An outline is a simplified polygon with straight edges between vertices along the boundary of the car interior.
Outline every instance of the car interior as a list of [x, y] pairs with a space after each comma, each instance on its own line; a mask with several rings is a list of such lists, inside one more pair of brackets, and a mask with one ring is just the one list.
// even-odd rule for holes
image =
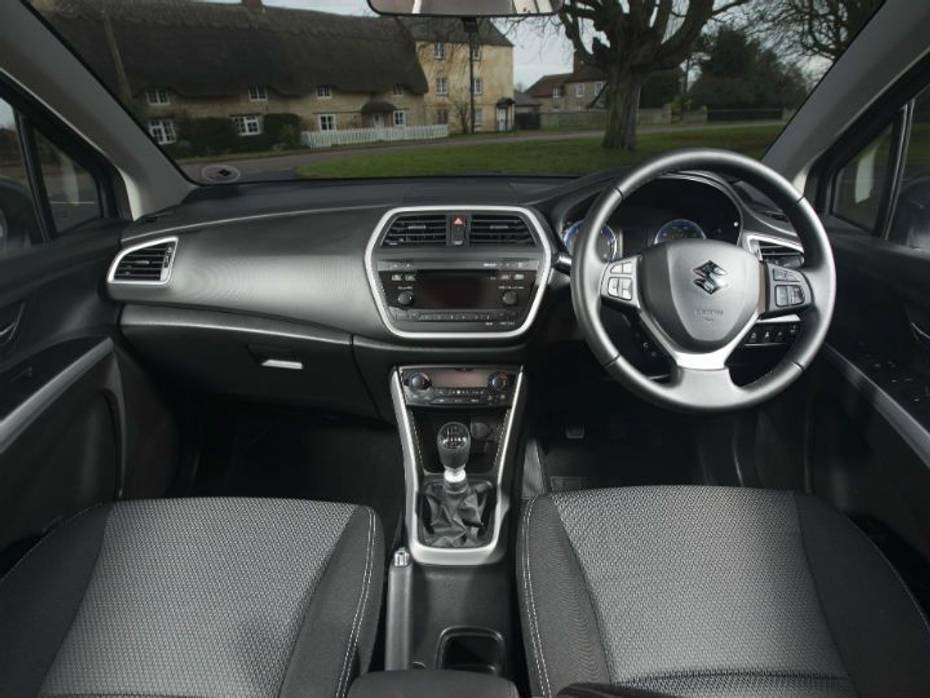
[[[202, 183], [174, 163], [34, 4], [16, 0], [0, 7], [0, 98], [13, 115], [23, 178], [0, 177], [0, 696], [421, 696], [587, 698], [614, 696], [928, 696], [930, 691], [930, 192], [930, 6], [905, 0], [885, 0], [760, 159], [719, 148], [672, 149], [629, 166], [581, 175], [490, 174]], [[469, 16], [555, 12], [561, 3], [477, 3]], [[429, 4], [385, 2], [383, 13], [430, 13]]]

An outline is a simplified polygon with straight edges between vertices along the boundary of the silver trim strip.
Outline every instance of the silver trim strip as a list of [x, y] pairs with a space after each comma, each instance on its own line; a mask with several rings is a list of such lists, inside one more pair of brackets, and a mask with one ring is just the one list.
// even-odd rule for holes
[[824, 343], [822, 351], [835, 365], [846, 380], [869, 400], [877, 411], [892, 427], [918, 456], [926, 467], [930, 467], [930, 432], [892, 397], [866, 374], [831, 345]]
[[523, 409], [523, 369], [519, 371], [513, 394], [513, 401], [504, 422], [503, 436], [495, 469], [496, 502], [492, 534], [489, 543], [481, 547], [462, 549], [446, 549], [427, 546], [419, 541], [419, 519], [417, 511], [417, 496], [419, 489], [419, 466], [418, 450], [409, 412], [404, 399], [400, 376], [401, 367], [392, 372], [390, 382], [391, 395], [401, 440], [405, 477], [405, 518], [408, 536], [408, 546], [413, 559], [421, 564], [447, 566], [476, 566], [494, 563], [503, 557], [505, 545], [500, 535], [504, 519], [509, 510], [509, 497], [502, 486], [505, 467], [511, 460], [513, 444], [512, 435], [515, 416]]
[[48, 381], [19, 405], [8, 415], [0, 421], [0, 453], [4, 452], [32, 423], [81, 377], [113, 351], [113, 343], [110, 338], [106, 338], [78, 358]]
[[[130, 246], [120, 251], [112, 262], [107, 275], [107, 284], [154, 286], [163, 286], [169, 283], [178, 252], [180, 239], [176, 236], [169, 236], [143, 242]], [[169, 243], [173, 243], [174, 247], [166, 274], [163, 279], [157, 281], [139, 280], [123, 280], [114, 278], [119, 264], [125, 256], [138, 250]]]
[[[394, 208], [385, 213], [378, 223], [366, 247], [364, 262], [371, 292], [383, 324], [394, 336], [407, 339], [471, 340], [479, 339], [509, 339], [521, 336], [532, 326], [538, 312], [552, 272], [552, 248], [546, 232], [535, 213], [528, 208], [517, 206], [465, 205], [461, 206], [437, 205], [433, 206], [415, 206]], [[385, 232], [388, 221], [396, 215], [403, 213], [431, 212], [480, 212], [485, 211], [519, 213], [524, 215], [531, 221], [538, 242], [543, 249], [543, 257], [536, 281], [535, 294], [526, 318], [520, 327], [505, 331], [439, 332], [435, 331], [409, 331], [396, 329], [389, 314], [379, 279], [374, 267], [373, 254]]]
[[261, 362], [262, 367], [274, 369], [295, 370], [303, 370], [303, 363], [299, 361], [293, 360], [273, 359], [269, 358]]

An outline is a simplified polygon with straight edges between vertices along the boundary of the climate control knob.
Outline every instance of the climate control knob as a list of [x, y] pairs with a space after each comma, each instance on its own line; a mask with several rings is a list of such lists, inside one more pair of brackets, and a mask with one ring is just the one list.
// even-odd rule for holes
[[414, 300], [414, 294], [409, 291], [402, 291], [397, 297], [397, 301], [398, 305], [403, 306], [409, 306], [413, 304]]
[[501, 298], [501, 302], [506, 306], [513, 306], [517, 304], [519, 299], [517, 292], [513, 291], [507, 291], [502, 294]]
[[496, 392], [505, 392], [510, 386], [511, 382], [509, 374], [499, 372], [492, 375], [489, 380], [489, 387]]
[[409, 380], [409, 385], [411, 389], [418, 392], [428, 390], [431, 386], [431, 380], [427, 374], [420, 372], [414, 374]]

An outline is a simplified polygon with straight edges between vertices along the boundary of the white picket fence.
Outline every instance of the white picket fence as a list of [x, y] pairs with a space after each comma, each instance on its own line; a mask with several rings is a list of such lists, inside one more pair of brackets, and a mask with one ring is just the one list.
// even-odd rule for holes
[[449, 128], [447, 124], [437, 125], [401, 127], [391, 127], [322, 131], [305, 131], [301, 133], [301, 143], [306, 147], [314, 149], [324, 148], [340, 145], [352, 145], [369, 143], [384, 142], [440, 139], [449, 137]]

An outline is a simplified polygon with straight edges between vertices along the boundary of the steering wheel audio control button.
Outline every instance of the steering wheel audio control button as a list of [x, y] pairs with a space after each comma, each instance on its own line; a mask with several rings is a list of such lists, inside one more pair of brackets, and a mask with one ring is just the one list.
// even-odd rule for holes
[[773, 264], [766, 264], [770, 291], [767, 311], [768, 315], [775, 315], [798, 311], [810, 305], [813, 298], [809, 283], [803, 271], [787, 269]]

